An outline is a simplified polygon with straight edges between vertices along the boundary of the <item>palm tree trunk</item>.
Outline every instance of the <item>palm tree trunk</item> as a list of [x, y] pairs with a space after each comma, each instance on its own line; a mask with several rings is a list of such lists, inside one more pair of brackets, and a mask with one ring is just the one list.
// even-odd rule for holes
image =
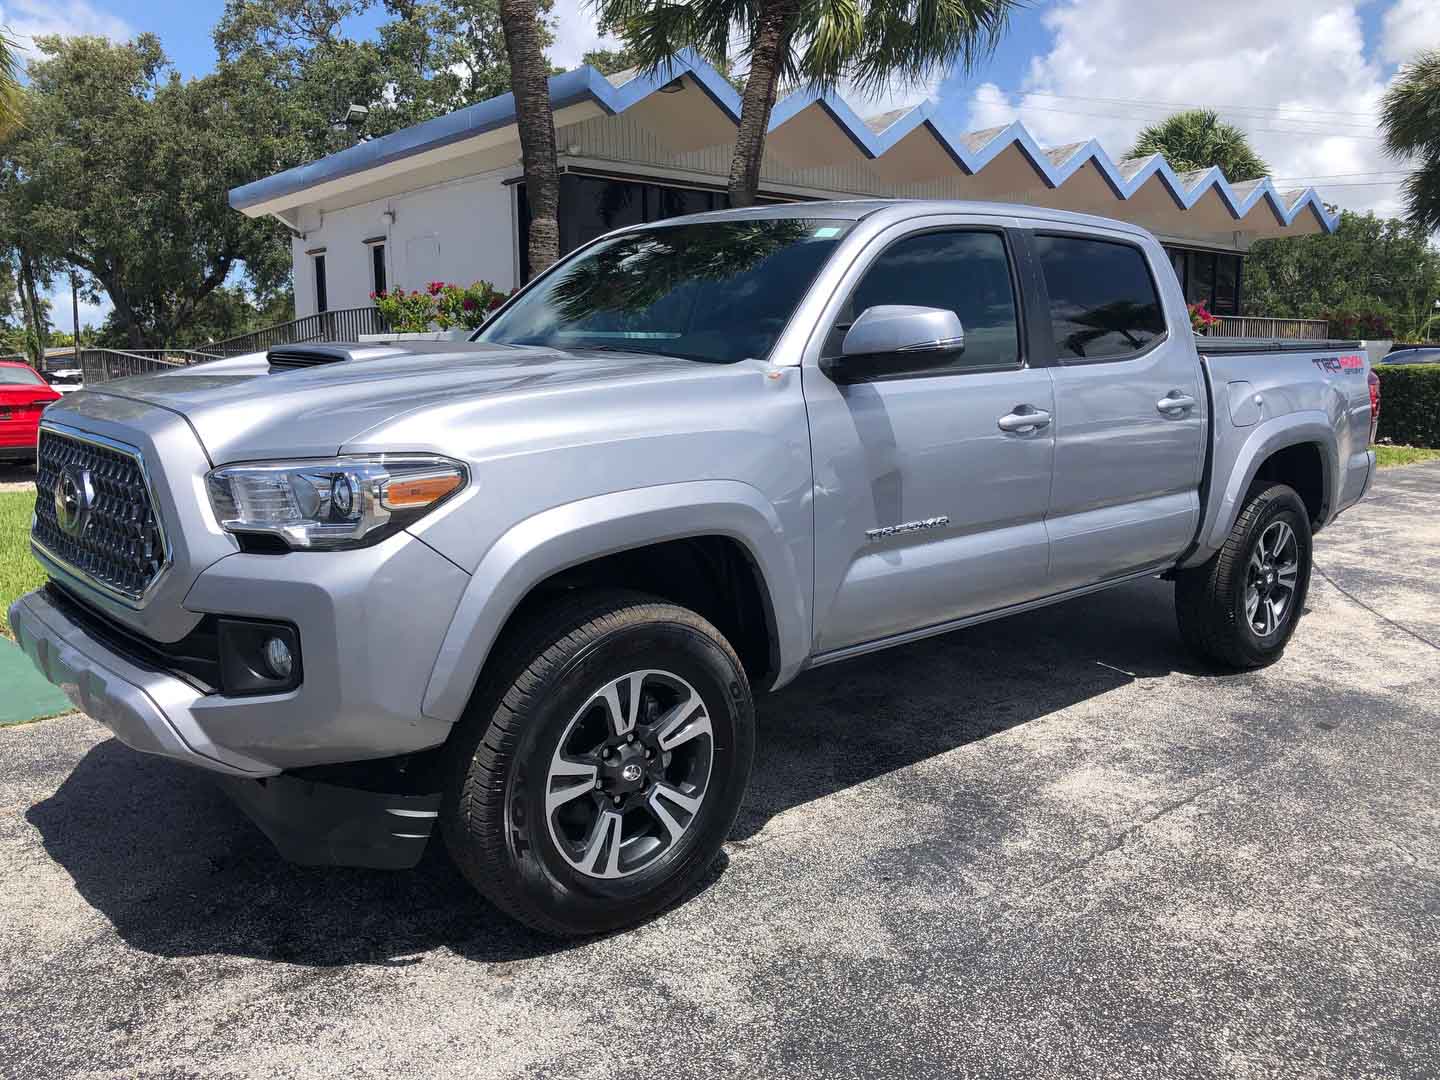
[[48, 336], [45, 331], [43, 311], [40, 305], [33, 260], [27, 251], [22, 248], [19, 253], [20, 281], [22, 308], [27, 326], [26, 351], [32, 367], [42, 371]]
[[776, 99], [783, 58], [789, 50], [799, 12], [799, 4], [794, 0], [776, 0], [761, 5], [752, 39], [750, 67], [742, 98], [742, 108], [728, 184], [731, 207], [749, 206], [754, 203], [759, 184], [765, 142], [771, 115]]
[[538, 0], [501, 0], [500, 13], [510, 67], [530, 215], [528, 269], [532, 277], [559, 259], [558, 205], [559, 201], [558, 166], [553, 114], [548, 93], [548, 64], [543, 53]]

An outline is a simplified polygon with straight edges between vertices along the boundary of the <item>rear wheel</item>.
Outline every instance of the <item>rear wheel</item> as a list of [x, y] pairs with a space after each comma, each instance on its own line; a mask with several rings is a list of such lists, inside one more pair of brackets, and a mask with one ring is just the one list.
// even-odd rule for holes
[[713, 861], [733, 823], [749, 777], [755, 726], [749, 685], [735, 652], [713, 626], [692, 611], [636, 593], [572, 594], [525, 623], [512, 637], [456, 735], [452, 776], [441, 811], [447, 847], [470, 882], [499, 908], [537, 929], [554, 934], [590, 934], [633, 924], [666, 907], [696, 883]]
[[1203, 565], [1180, 572], [1176, 579], [1176, 611], [1182, 637], [1191, 648], [1213, 662], [1238, 671], [1262, 667], [1279, 659], [1293, 633], [1305, 603], [1311, 570], [1311, 534], [1308, 511], [1297, 493], [1285, 484], [1255, 486], [1221, 550]]

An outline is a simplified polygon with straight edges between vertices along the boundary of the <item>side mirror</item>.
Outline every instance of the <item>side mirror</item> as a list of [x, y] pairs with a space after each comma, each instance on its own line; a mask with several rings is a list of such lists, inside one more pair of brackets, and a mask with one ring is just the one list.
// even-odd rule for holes
[[821, 369], [834, 381], [842, 385], [868, 381], [887, 376], [921, 372], [947, 364], [964, 350], [964, 331], [958, 315], [953, 310], [907, 305], [879, 305], [868, 308], [857, 317], [843, 339], [840, 356], [821, 360]]

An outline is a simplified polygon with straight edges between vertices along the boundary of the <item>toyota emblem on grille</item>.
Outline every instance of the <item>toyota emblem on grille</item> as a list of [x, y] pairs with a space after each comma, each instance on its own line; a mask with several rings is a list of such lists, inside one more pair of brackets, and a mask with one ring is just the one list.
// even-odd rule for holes
[[94, 500], [94, 486], [90, 471], [72, 463], [64, 468], [55, 482], [53, 497], [57, 525], [65, 534], [77, 538], [83, 534]]

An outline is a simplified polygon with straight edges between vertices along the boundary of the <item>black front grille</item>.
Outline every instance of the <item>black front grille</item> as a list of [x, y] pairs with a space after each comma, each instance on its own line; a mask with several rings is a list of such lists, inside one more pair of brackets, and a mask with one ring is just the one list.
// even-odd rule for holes
[[[35, 539], [57, 559], [104, 588], [131, 599], [139, 600], [161, 571], [166, 561], [165, 543], [137, 453], [42, 428], [38, 445]], [[73, 534], [61, 528], [57, 515], [56, 488], [67, 468], [75, 475], [88, 474], [93, 497], [87, 513], [81, 513], [79, 530]]]

